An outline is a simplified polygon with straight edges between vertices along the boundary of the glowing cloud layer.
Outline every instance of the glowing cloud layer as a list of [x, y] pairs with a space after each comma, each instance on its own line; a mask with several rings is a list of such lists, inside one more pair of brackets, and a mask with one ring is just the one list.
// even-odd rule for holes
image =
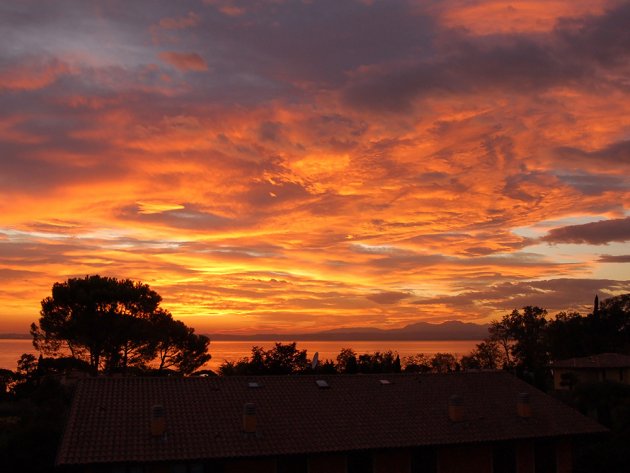
[[407, 1], [152, 1], [94, 3], [75, 0], [51, 2], [22, 1], [0, 6], [0, 185], [0, 315], [3, 331], [25, 331], [54, 282], [91, 273], [143, 280], [164, 296], [164, 306], [201, 331], [303, 331], [361, 325], [396, 327], [418, 320], [464, 319], [481, 322], [524, 304], [538, 304], [553, 310], [585, 308], [597, 291], [601, 298], [629, 291], [630, 105], [630, 7], [626, 2], [522, 1], [419, 2]]

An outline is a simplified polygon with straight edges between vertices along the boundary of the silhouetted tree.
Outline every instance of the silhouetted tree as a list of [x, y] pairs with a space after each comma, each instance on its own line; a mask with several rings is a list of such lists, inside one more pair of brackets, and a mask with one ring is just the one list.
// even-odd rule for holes
[[400, 356], [397, 354], [393, 364], [393, 372], [398, 373], [402, 372], [401, 371], [401, 363]]
[[509, 343], [508, 350], [511, 354], [519, 375], [541, 388], [545, 388], [549, 372], [548, 367], [550, 359], [545, 330], [547, 323], [546, 317], [547, 310], [533, 306], [525, 306], [522, 311], [514, 310], [509, 314], [504, 315], [501, 321], [494, 325], [499, 332], [504, 334]]
[[436, 353], [431, 360], [431, 366], [433, 371], [440, 373], [445, 373], [455, 371], [458, 367], [457, 360], [453, 354], [447, 353]]
[[314, 371], [317, 373], [324, 374], [337, 374], [337, 370], [335, 364], [332, 360], [327, 359], [322, 363], [318, 364]]
[[551, 358], [556, 360], [590, 355], [608, 352], [630, 353], [630, 294], [626, 294], [607, 299], [599, 303], [596, 297], [592, 313], [582, 317], [579, 313], [569, 313], [561, 312], [548, 322], [545, 328], [547, 344]]
[[307, 372], [311, 369], [306, 350], [298, 350], [296, 342], [286, 344], [276, 343], [272, 349], [266, 350], [258, 346], [252, 346], [252, 357], [246, 357], [236, 362], [225, 361], [219, 368], [220, 375], [261, 375], [268, 374], [275, 375]]
[[13, 386], [18, 379], [18, 375], [12, 371], [7, 369], [0, 369], [0, 401], [5, 401], [3, 400], [9, 399], [11, 392]]
[[44, 376], [50, 374], [59, 374], [68, 373], [72, 371], [90, 372], [90, 366], [88, 362], [71, 357], [44, 357], [40, 355], [37, 367], [38, 375]]
[[507, 326], [498, 321], [492, 321], [489, 330], [489, 341], [497, 342], [503, 351], [504, 359], [504, 367], [510, 370], [513, 366], [513, 363], [511, 353], [511, 346], [512, 344], [511, 335], [508, 330]]
[[160, 370], [175, 366], [180, 372], [188, 374], [211, 358], [207, 352], [209, 341], [206, 337], [195, 335], [193, 329], [187, 327], [181, 322], [173, 320], [170, 314], [159, 307], [161, 297], [146, 284], [95, 275], [82, 278], [72, 278], [62, 283], [54, 283], [51, 296], [42, 300], [39, 323], [30, 325], [34, 346], [42, 353], [50, 355], [70, 354], [71, 357], [88, 362], [94, 374], [100, 370], [111, 372], [120, 370], [126, 371], [128, 367], [144, 368], [159, 354]]
[[594, 300], [594, 305], [592, 314], [594, 317], [598, 317], [599, 315], [599, 299], [597, 294], [596, 293]]
[[391, 351], [383, 352], [378, 352], [378, 351], [372, 354], [367, 353], [359, 355], [358, 360], [358, 372], [363, 373], [390, 373], [395, 371], [395, 360], [398, 355]]
[[423, 373], [431, 371], [431, 361], [425, 354], [419, 353], [420, 354], [411, 355], [403, 358], [402, 365], [403, 363], [403, 370], [406, 372], [410, 372]]
[[302, 372], [311, 364], [307, 357], [307, 350], [298, 350], [296, 342], [287, 344], [275, 343], [275, 347], [265, 353], [265, 365], [270, 374], [289, 374], [295, 372]]
[[594, 345], [594, 338], [591, 329], [593, 316], [588, 317], [584, 317], [575, 312], [561, 312], [555, 315], [554, 319], [548, 321], [545, 329], [550, 358], [556, 360], [586, 356], [594, 353], [596, 349]]
[[593, 323], [591, 329], [596, 338], [597, 348], [599, 352], [619, 352], [630, 353], [630, 294], [624, 294], [603, 300], [599, 306], [599, 313], [597, 317], [593, 317]]
[[336, 359], [337, 363], [336, 366], [338, 372], [352, 374], [357, 373], [358, 367], [356, 353], [353, 349], [349, 348], [342, 348], [339, 354]]
[[186, 326], [183, 322], [174, 320], [168, 311], [158, 309], [149, 319], [153, 339], [148, 346], [149, 355], [155, 354], [158, 362], [158, 371], [174, 368], [185, 374], [190, 374], [212, 358], [208, 352], [209, 338], [202, 335], [196, 335], [193, 328]]
[[462, 366], [466, 369], [500, 369], [504, 364], [504, 356], [502, 351], [498, 342], [491, 340], [486, 340], [477, 345], [469, 355], [462, 357], [461, 362]]
[[26, 353], [21, 355], [17, 362], [17, 372], [18, 376], [22, 379], [27, 380], [33, 377], [37, 371], [38, 365], [37, 358], [32, 354], [28, 354]]

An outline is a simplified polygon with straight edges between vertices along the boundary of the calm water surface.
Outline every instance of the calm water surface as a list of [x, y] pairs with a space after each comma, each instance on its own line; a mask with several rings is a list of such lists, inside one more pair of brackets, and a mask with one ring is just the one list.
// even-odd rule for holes
[[[439, 340], [438, 341], [297, 341], [297, 349], [306, 349], [310, 359], [318, 351], [320, 361], [328, 359], [335, 360], [342, 348], [353, 348], [357, 354], [390, 351], [397, 352], [401, 358], [418, 353], [430, 355], [440, 352], [452, 353], [459, 356], [468, 354], [480, 341], [472, 340], [460, 341]], [[252, 346], [257, 345], [267, 349], [274, 347], [274, 342], [268, 341], [213, 341], [210, 345], [210, 352], [213, 358], [205, 367], [215, 370], [225, 361], [234, 361], [250, 355]], [[15, 370], [18, 358], [24, 353], [38, 354], [29, 340], [0, 339], [0, 368]]]

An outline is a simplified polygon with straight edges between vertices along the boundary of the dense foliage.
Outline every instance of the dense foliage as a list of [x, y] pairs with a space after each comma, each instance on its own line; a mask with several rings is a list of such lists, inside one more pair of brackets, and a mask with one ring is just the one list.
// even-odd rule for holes
[[93, 373], [127, 372], [131, 368], [145, 370], [153, 364], [160, 371], [173, 368], [184, 374], [192, 373], [210, 359], [208, 352], [209, 339], [202, 335], [196, 335], [193, 328], [187, 327], [183, 322], [174, 320], [169, 312], [159, 307], [162, 298], [146, 284], [95, 275], [82, 278], [72, 278], [62, 283], [54, 283], [51, 296], [42, 300], [39, 323], [30, 325], [34, 346], [44, 354], [57, 357], [62, 354], [88, 363]]

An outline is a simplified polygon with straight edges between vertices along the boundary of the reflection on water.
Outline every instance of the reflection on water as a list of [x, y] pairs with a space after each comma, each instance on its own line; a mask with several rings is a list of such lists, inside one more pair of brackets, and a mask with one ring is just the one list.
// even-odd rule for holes
[[[458, 356], [468, 354], [479, 341], [473, 340], [437, 340], [431, 341], [297, 341], [297, 349], [307, 349], [309, 358], [311, 358], [317, 350], [321, 362], [327, 359], [335, 360], [342, 348], [352, 348], [358, 354], [389, 351], [389, 350], [397, 352], [401, 358], [418, 353], [423, 353], [430, 355], [440, 352], [452, 353]], [[274, 346], [274, 342], [268, 341], [212, 341], [210, 347], [212, 358], [205, 368], [216, 370], [225, 360], [234, 361], [250, 355], [252, 346], [257, 345], [269, 350]], [[15, 370], [17, 361], [22, 353], [28, 353], [37, 354], [30, 340], [16, 340], [0, 339], [0, 368]]]

